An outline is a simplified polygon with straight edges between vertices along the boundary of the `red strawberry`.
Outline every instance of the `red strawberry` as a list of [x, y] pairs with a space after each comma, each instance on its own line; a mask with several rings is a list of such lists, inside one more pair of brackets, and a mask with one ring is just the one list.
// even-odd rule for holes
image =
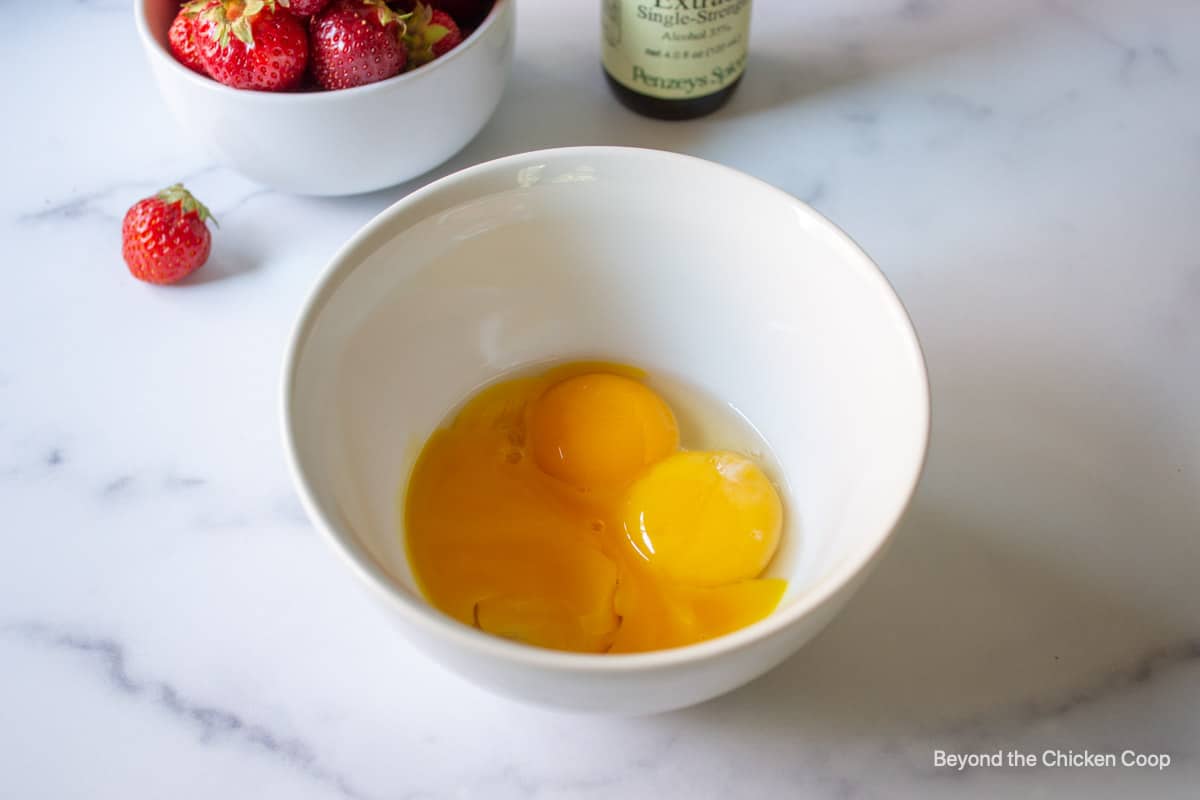
[[175, 184], [154, 196], [138, 201], [125, 215], [122, 228], [123, 252], [124, 260], [134, 277], [154, 284], [169, 284], [180, 280], [204, 264], [211, 250], [211, 234], [204, 221], [213, 218], [206, 207], [198, 201], [180, 184]]
[[408, 51], [410, 63], [415, 67], [428, 63], [461, 43], [462, 35], [457, 25], [451, 17], [443, 11], [434, 9], [418, 2], [407, 22], [407, 30], [404, 39]]
[[185, 8], [196, 17], [196, 39], [203, 63], [212, 77], [221, 83], [235, 88], [278, 91], [294, 88], [303, 78], [308, 60], [308, 42], [304, 24], [287, 9], [276, 5], [276, 0], [196, 0]]
[[373, 83], [393, 76], [403, 71], [409, 57], [401, 40], [405, 30], [404, 15], [397, 14], [381, 0], [335, 0], [332, 4], [313, 19], [310, 26], [312, 49], [312, 72], [318, 83], [325, 89], [342, 89]]
[[433, 53], [435, 58], [439, 57], [460, 44], [463, 38], [459, 28], [452, 17], [442, 10], [433, 10], [430, 27], [436, 31], [438, 27], [446, 29], [446, 33], [441, 35], [433, 45]]
[[329, 0], [279, 0], [280, 4], [286, 7], [294, 14], [304, 17], [309, 17], [318, 13], [329, 4]]
[[198, 73], [207, 76], [208, 73], [201, 59], [195, 38], [195, 31], [194, 27], [195, 17], [186, 10], [182, 8], [175, 18], [168, 32], [168, 41], [171, 52], [180, 63]]

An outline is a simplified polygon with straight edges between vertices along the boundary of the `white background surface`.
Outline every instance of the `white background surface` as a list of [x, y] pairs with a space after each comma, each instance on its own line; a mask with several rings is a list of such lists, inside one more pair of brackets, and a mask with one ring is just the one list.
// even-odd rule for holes
[[[397, 637], [304, 520], [284, 472], [276, 416], [278, 375], [286, 331], [317, 271], [345, 237], [413, 185], [348, 200], [299, 199], [264, 190], [213, 164], [175, 128], [151, 83], [125, 1], [93, 0], [60, 12], [11, 15], [0, 60], [6, 123], [0, 127], [0, 511], [0, 795], [16, 798], [241, 797], [331, 798], [858, 797], [1192, 797], [1200, 774], [1200, 179], [1200, 5], [1191, 1], [758, 0], [749, 73], [730, 107], [712, 118], [679, 126], [638, 119], [615, 104], [600, 78], [595, 3], [520, 2], [516, 69], [502, 108], [477, 141], [437, 174], [498, 155], [560, 144], [628, 144], [676, 149], [733, 165], [807, 199], [847, 230], [878, 260], [910, 309], [927, 351], [936, 407], [931, 461], [913, 512], [880, 570], [830, 628], [789, 663], [742, 691], [689, 711], [639, 720], [577, 718], [528, 709], [486, 695], [426, 662]], [[132, 281], [119, 257], [119, 218], [134, 200], [182, 177], [222, 220], [211, 263], [186, 286], [161, 290]], [[978, 769], [959, 774], [933, 768], [933, 751], [1061, 750], [1170, 752], [1170, 769]]]

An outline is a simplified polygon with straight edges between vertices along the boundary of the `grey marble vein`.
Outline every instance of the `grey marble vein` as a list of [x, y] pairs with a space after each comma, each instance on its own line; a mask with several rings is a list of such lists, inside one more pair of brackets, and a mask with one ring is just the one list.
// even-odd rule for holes
[[108, 685], [124, 694], [151, 704], [191, 727], [204, 743], [213, 743], [229, 737], [237, 737], [311, 780], [327, 785], [340, 796], [357, 800], [370, 800], [371, 796], [361, 790], [345, 775], [324, 765], [313, 747], [300, 738], [275, 731], [235, 711], [205, 704], [182, 693], [168, 681], [134, 676], [129, 669], [126, 647], [115, 639], [82, 635], [35, 622], [18, 622], [0, 626], [0, 632], [29, 644], [84, 656], [100, 671]]
[[1200, 665], [1200, 636], [1147, 652], [1128, 666], [1115, 670], [1101, 680], [1063, 697], [1042, 701], [1035, 701], [1023, 706], [1014, 717], [1021, 720], [1031, 721], [1068, 714], [1082, 707], [1103, 701], [1114, 695], [1145, 685], [1168, 671]]
[[1166, 48], [1160, 45], [1154, 45], [1149, 48], [1150, 55], [1160, 63], [1165, 70], [1173, 75], [1180, 75], [1180, 69], [1174, 58]]
[[[76, 221], [93, 217], [100, 220], [116, 221], [122, 218], [125, 208], [140, 199], [170, 183], [179, 182], [189, 184], [223, 170], [220, 166], [210, 165], [192, 171], [176, 178], [115, 182], [87, 191], [82, 191], [60, 199], [44, 199], [42, 208], [17, 215], [15, 221], [21, 225], [53, 224]], [[209, 205], [215, 213], [235, 210], [252, 199], [272, 192], [259, 188], [255, 188], [246, 192], [225, 206]]]
[[501, 787], [508, 787], [523, 797], [534, 797], [566, 795], [570, 796], [589, 795], [608, 796], [621, 794], [617, 789], [626, 783], [626, 776], [616, 772], [605, 775], [591, 775], [562, 778], [551, 778], [514, 763], [509, 763], [494, 770], [476, 773], [460, 787], [458, 792], [430, 793], [420, 795], [432, 798], [473, 797], [494, 796]]
[[1064, 0], [1046, 0], [1047, 6], [1056, 13], [1072, 22], [1081, 30], [1090, 35], [1098, 41], [1116, 50], [1120, 57], [1118, 76], [1123, 81], [1128, 81], [1141, 64], [1148, 62], [1158, 68], [1163, 74], [1174, 76], [1179, 75], [1179, 67], [1171, 54], [1162, 44], [1154, 44], [1143, 46], [1136, 45], [1126, 38], [1115, 33], [1107, 26], [1099, 22], [1096, 18]]
[[930, 106], [935, 109], [958, 115], [971, 122], [982, 122], [993, 116], [994, 110], [991, 106], [955, 93], [942, 91], [932, 94], [928, 100]]
[[218, 217], [227, 217], [235, 212], [240, 210], [255, 200], [278, 194], [271, 189], [262, 188], [245, 193], [232, 202], [214, 209], [213, 214]]
[[1179, 68], [1169, 51], [1160, 45], [1154, 45], [1143, 49], [1133, 48], [1123, 53], [1119, 74], [1123, 81], [1130, 80], [1143, 64], [1157, 70], [1160, 74], [1173, 77], [1179, 75]]
[[[939, 728], [935, 733], [935, 739], [954, 741], [961, 750], [983, 750], [986, 742], [1005, 739], [1005, 733], [1015, 729], [1022, 730], [1047, 720], [1063, 718], [1087, 708], [1110, 701], [1128, 692], [1143, 688], [1168, 673], [1200, 666], [1200, 636], [1182, 640], [1171, 645], [1150, 650], [1126, 665], [1113, 670], [1093, 681], [1073, 690], [1011, 706], [1006, 706]], [[931, 770], [926, 766], [916, 771], [925, 775], [948, 776], [955, 771]], [[1179, 757], [1186, 757], [1188, 753], [1176, 752]], [[962, 774], [979, 768], [967, 768]]]
[[1063, 91], [1048, 101], [1041, 103], [1018, 118], [1018, 123], [1021, 127], [1042, 125], [1065, 116], [1071, 112], [1081, 101], [1083, 94], [1081, 90], [1074, 88]]
[[4, 478], [19, 480], [55, 476], [68, 472], [71, 465], [69, 452], [60, 445], [41, 445], [9, 442], [6, 447], [0, 448], [0, 474]]
[[106, 196], [109, 192], [105, 190], [78, 195], [62, 201], [46, 201], [46, 207], [38, 211], [24, 213], [17, 217], [17, 221], [23, 223], [70, 221], [78, 219], [93, 213], [92, 203]]
[[933, 0], [904, 0], [897, 13], [902, 18], [914, 23], [921, 23], [936, 15], [941, 10], [941, 5]]
[[1078, 28], [1090, 34], [1100, 41], [1112, 47], [1125, 54], [1133, 53], [1137, 49], [1115, 34], [1090, 15], [1085, 13], [1076, 6], [1064, 0], [1045, 0], [1047, 8], [1076, 24]]
[[820, 208], [822, 203], [828, 199], [829, 189], [828, 183], [822, 180], [817, 180], [812, 183], [807, 190], [800, 195], [800, 199], [806, 203], [816, 208]]
[[107, 498], [111, 498], [128, 492], [134, 484], [134, 477], [131, 475], [121, 475], [106, 482], [101, 488], [101, 495]]
[[207, 479], [196, 476], [181, 475], [169, 474], [164, 481], [164, 487], [169, 490], [174, 491], [194, 489], [206, 486], [208, 483]]
[[878, 124], [880, 115], [877, 111], [869, 109], [855, 109], [843, 112], [842, 117], [846, 122], [865, 127], [873, 126]]

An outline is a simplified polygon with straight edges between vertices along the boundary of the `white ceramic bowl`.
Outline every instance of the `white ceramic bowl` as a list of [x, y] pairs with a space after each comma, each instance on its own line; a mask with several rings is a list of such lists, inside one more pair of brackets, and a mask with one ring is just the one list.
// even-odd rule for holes
[[487, 18], [463, 43], [439, 59], [410, 72], [366, 86], [331, 92], [277, 93], [232, 89], [191, 71], [175, 60], [166, 45], [167, 31], [179, 7], [179, 0], [134, 0], [137, 27], [160, 91], [179, 123], [220, 160], [255, 181], [283, 191], [315, 195], [345, 195], [381, 189], [418, 176], [449, 159], [477, 135], [497, 107], [509, 73], [514, 39], [514, 0], [498, 0]]
[[[284, 436], [294, 478], [310, 517], [416, 646], [473, 681], [519, 699], [577, 710], [642, 713], [687, 706], [735, 688], [783, 661], [830, 620], [875, 563], [905, 510], [922, 470], [929, 427], [929, 398], [923, 358], [907, 315], [882, 274], [847, 236], [811, 208], [775, 188], [731, 169], [682, 155], [625, 148], [583, 147], [525, 153], [469, 168], [418, 190], [379, 215], [337, 253], [308, 300], [291, 339], [283, 385]], [[492, 637], [455, 621], [428, 605], [417, 590], [405, 554], [397, 497], [420, 446], [445, 415], [479, 386], [521, 365], [595, 356], [681, 376], [742, 411], [771, 445], [788, 484], [785, 544], [769, 571], [790, 581], [780, 607], [764, 621], [718, 639], [687, 647], [635, 655], [583, 655], [539, 649]]]

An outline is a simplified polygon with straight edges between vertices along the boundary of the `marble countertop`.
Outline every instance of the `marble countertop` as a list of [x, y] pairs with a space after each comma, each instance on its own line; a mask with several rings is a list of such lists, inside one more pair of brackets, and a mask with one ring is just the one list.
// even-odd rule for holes
[[[477, 140], [436, 174], [516, 151], [566, 144], [625, 144], [680, 150], [738, 167], [804, 198], [851, 233], [880, 263], [911, 311], [927, 352], [936, 408], [931, 461], [911, 515], [882, 566], [829, 629], [783, 666], [745, 689], [691, 710], [642, 719], [577, 718], [519, 706], [483, 693], [424, 659], [400, 639], [305, 520], [286, 475], [277, 425], [277, 383], [286, 333], [304, 295], [331, 252], [366, 220], [418, 184], [348, 199], [302, 199], [265, 190], [218, 166], [179, 133], [152, 85], [125, 0], [79, 0], [60, 13], [10, 15], [0, 58], [6, 114], [0, 158], [0, 509], [0, 795], [8, 798], [259, 797], [334, 799], [745, 797], [1194, 797], [1200, 778], [1200, 10], [1195, 0], [813, 0], [757, 0], [750, 71], [730, 107], [709, 119], [675, 126], [634, 117], [611, 99], [599, 73], [597, 3], [520, 0], [516, 67], [501, 110]], [[187, 286], [163, 290], [132, 281], [119, 257], [119, 219], [132, 201], [183, 178], [221, 219], [212, 262]], [[934, 754], [1049, 751], [1169, 753], [1170, 767], [937, 767]]]

